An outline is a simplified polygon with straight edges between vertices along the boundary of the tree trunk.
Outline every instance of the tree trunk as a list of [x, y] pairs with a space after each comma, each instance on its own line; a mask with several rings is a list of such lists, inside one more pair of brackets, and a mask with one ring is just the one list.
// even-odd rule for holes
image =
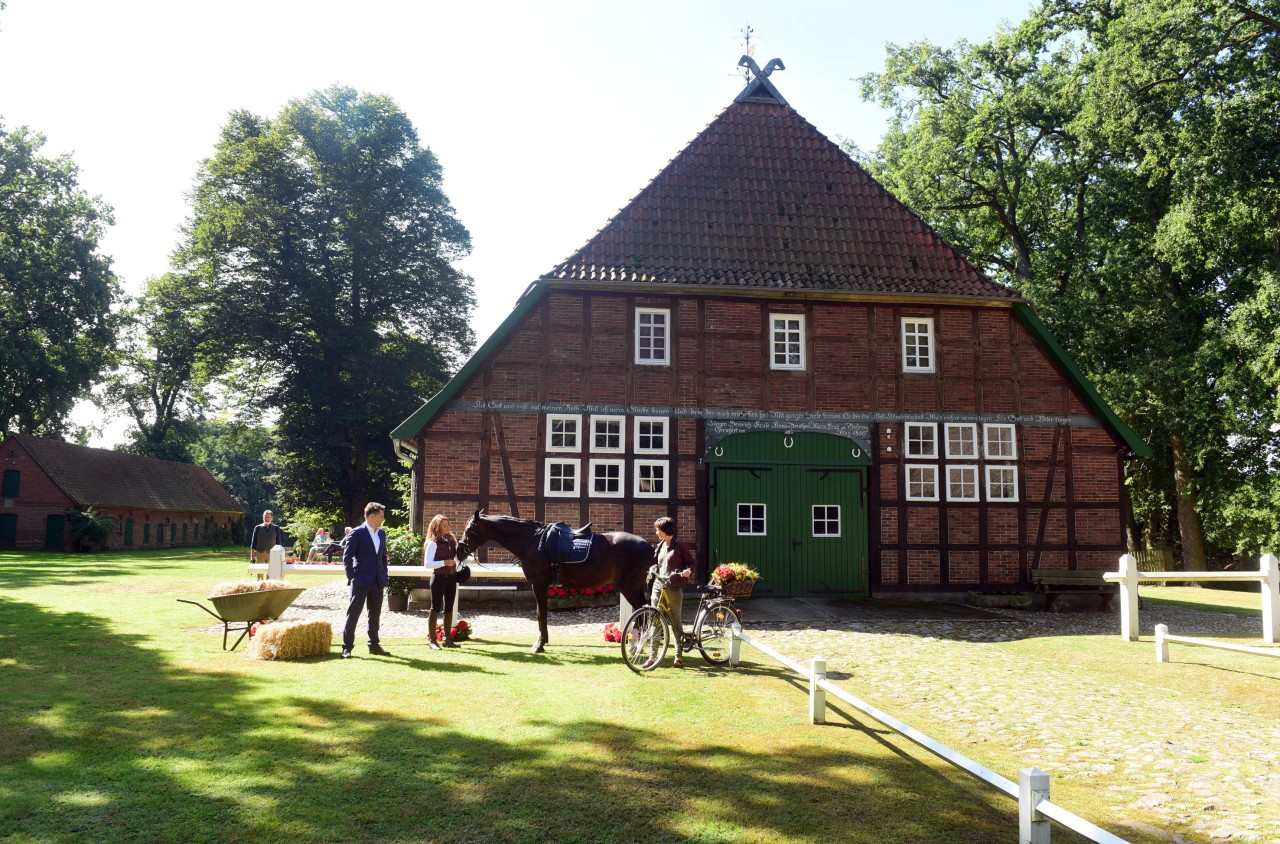
[[1206, 558], [1202, 523], [1198, 509], [1197, 491], [1192, 471], [1188, 463], [1185, 446], [1182, 435], [1170, 435], [1174, 476], [1176, 505], [1184, 571], [1202, 571], [1206, 569]]

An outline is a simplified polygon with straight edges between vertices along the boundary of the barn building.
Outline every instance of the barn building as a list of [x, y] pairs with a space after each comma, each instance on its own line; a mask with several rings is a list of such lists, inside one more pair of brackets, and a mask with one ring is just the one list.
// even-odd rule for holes
[[974, 267], [838, 147], [790, 107], [766, 76], [759, 76], [584, 247], [532, 284], [502, 325], [439, 393], [391, 433], [400, 452], [414, 458], [414, 523], [442, 511], [459, 525], [474, 508], [543, 521], [592, 522], [598, 530], [627, 530], [652, 539], [654, 519], [671, 515], [697, 553], [703, 576], [713, 562], [746, 561], [763, 572], [757, 592], [784, 597], [826, 592], [854, 596], [1028, 588], [1031, 569], [1108, 569], [1123, 551], [1127, 503], [1123, 482], [1125, 461], [1150, 450], [1109, 408], [1038, 319], [1030, 304]]
[[206, 469], [193, 465], [86, 447], [51, 439], [15, 434], [0, 444], [0, 466], [3, 472], [0, 493], [0, 548], [74, 550], [67, 514], [93, 507], [100, 513], [114, 517], [115, 532], [108, 542], [111, 549], [142, 549], [202, 544], [216, 527], [234, 528], [243, 519], [243, 508]]

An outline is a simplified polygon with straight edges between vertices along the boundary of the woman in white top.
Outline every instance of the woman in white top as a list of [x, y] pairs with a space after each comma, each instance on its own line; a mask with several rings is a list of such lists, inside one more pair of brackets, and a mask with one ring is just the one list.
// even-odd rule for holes
[[[429, 619], [429, 646], [434, 649], [459, 647], [454, 641], [451, 632], [453, 625], [456, 592], [457, 542], [454, 536], [449, 530], [449, 519], [438, 513], [429, 523], [424, 553], [424, 564], [432, 570], [430, 589], [432, 597]], [[444, 607], [444, 643], [438, 641], [435, 634], [440, 607]]]
[[308, 554], [308, 560], [313, 562], [318, 560], [320, 554], [326, 550], [331, 541], [331, 538], [328, 530], [322, 527], [317, 530]]

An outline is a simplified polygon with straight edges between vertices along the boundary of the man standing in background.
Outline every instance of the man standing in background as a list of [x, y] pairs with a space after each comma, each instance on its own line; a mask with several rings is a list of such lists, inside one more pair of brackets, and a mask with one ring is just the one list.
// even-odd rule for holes
[[274, 524], [272, 511], [267, 510], [262, 513], [263, 522], [253, 528], [249, 544], [250, 563], [268, 563], [271, 547], [284, 544], [283, 534], [278, 525]]

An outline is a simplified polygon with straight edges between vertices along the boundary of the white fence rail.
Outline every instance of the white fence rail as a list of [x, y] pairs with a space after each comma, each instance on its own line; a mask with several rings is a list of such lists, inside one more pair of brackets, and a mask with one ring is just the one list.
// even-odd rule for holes
[[1139, 614], [1138, 585], [1143, 582], [1192, 581], [1202, 582], [1215, 581], [1259, 582], [1261, 586], [1263, 634], [1264, 641], [1274, 644], [1280, 642], [1280, 562], [1274, 554], [1265, 554], [1260, 559], [1260, 569], [1256, 572], [1140, 572], [1136, 560], [1130, 553], [1119, 557], [1119, 572], [1108, 572], [1103, 575], [1104, 581], [1120, 583], [1121, 611], [1121, 637], [1136, 642], [1139, 638]]
[[1155, 629], [1156, 657], [1158, 663], [1166, 663], [1170, 661], [1168, 643], [1173, 642], [1194, 646], [1205, 647], [1272, 657], [1280, 657], [1280, 648], [1263, 648], [1205, 639], [1171, 635], [1168, 631], [1168, 626], [1163, 624], [1156, 624]]
[[1019, 844], [1050, 844], [1050, 819], [1099, 844], [1127, 844], [1126, 840], [1112, 834], [1067, 810], [1049, 801], [1049, 775], [1035, 768], [1022, 769], [1017, 784], [944, 745], [903, 722], [850, 694], [826, 679], [826, 659], [815, 656], [808, 668], [744, 633], [739, 625], [734, 626], [729, 660], [735, 665], [740, 661], [741, 642], [747, 643], [810, 681], [810, 721], [815, 724], [825, 724], [826, 694], [831, 694], [946, 761], [1019, 801]]

